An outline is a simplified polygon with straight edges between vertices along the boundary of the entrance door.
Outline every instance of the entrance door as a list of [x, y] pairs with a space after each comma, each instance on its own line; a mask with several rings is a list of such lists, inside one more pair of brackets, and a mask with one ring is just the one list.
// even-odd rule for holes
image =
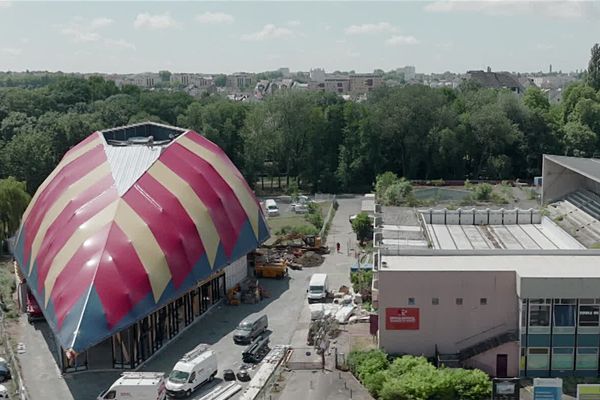
[[496, 377], [500, 378], [504, 378], [507, 377], [507, 364], [508, 358], [507, 354], [497, 354], [496, 363]]

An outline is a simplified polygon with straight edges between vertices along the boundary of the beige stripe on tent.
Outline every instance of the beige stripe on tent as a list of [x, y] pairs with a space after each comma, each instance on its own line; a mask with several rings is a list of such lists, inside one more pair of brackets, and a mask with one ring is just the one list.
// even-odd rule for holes
[[206, 252], [209, 263], [212, 269], [214, 264], [220, 239], [219, 235], [208, 209], [194, 191], [188, 182], [175, 173], [158, 159], [148, 171], [148, 173], [177, 198], [190, 218], [195, 224], [197, 230]]
[[79, 229], [74, 232], [53, 259], [44, 283], [45, 289], [45, 305], [47, 306], [53, 288], [57, 278], [77, 251], [86, 241], [112, 221], [116, 211], [119, 200], [111, 203], [87, 221], [80, 225]]
[[35, 204], [38, 198], [38, 197], [49, 184], [62, 170], [65, 166], [101, 143], [98, 137], [91, 141], [80, 148], [76, 148], [72, 150], [72, 152], [66, 154], [55, 169], [51, 173], [42, 183], [37, 190], [24, 213], [22, 218], [22, 222], [24, 223]]
[[210, 163], [227, 183], [234, 193], [244, 210], [250, 222], [256, 238], [258, 238], [258, 230], [259, 210], [258, 205], [253, 196], [249, 192], [240, 178], [231, 171], [231, 166], [226, 164], [218, 155], [200, 145], [183, 135], [175, 140], [184, 147], [199, 157]]
[[155, 302], [157, 302], [171, 279], [171, 274], [166, 257], [155, 237], [146, 223], [125, 200], [121, 200], [115, 216], [115, 222], [128, 238], [138, 257], [146, 271], [152, 290]]
[[77, 194], [85, 191], [90, 188], [103, 178], [111, 173], [110, 169], [107, 163], [103, 163], [83, 176], [67, 188], [56, 200], [45, 214], [41, 223], [37, 231], [31, 247], [31, 253], [29, 259], [28, 273], [31, 274], [31, 270], [47, 231], [50, 226], [69, 203]]

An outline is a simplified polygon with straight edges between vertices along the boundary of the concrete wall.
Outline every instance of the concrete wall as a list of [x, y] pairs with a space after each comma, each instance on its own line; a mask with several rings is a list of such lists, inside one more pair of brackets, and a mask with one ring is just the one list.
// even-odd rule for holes
[[[515, 271], [404, 271], [379, 269], [379, 344], [386, 351], [392, 353], [405, 353], [430, 356], [434, 355], [436, 344], [441, 353], [455, 353], [472, 345], [510, 330], [517, 330], [519, 321], [518, 302], [516, 283], [517, 278]], [[418, 330], [386, 330], [386, 321], [385, 310], [389, 307], [414, 307], [419, 309], [420, 326]], [[409, 297], [415, 298], [415, 305], [408, 305]], [[435, 297], [439, 299], [439, 305], [433, 305], [431, 300]], [[463, 298], [463, 305], [457, 305], [455, 298]], [[487, 298], [487, 305], [480, 305], [480, 298]]]
[[234, 286], [238, 283], [245, 279], [248, 273], [247, 270], [247, 257], [243, 256], [229, 265], [224, 268], [225, 274], [226, 284], [226, 288], [228, 289]]
[[542, 188], [542, 204], [550, 203], [559, 199], [569, 193], [577, 190], [583, 187], [586, 187], [586, 183], [589, 179], [554, 162], [544, 157], [543, 160], [542, 173], [543, 177]]
[[445, 208], [443, 209], [437, 209], [419, 210], [425, 224], [465, 225], [504, 225], [527, 224], [539, 224], [542, 220], [542, 216], [540, 210], [534, 209], [474, 209], [465, 209], [449, 210]]
[[519, 362], [520, 354], [518, 342], [509, 342], [485, 352], [465, 361], [465, 366], [480, 369], [495, 377], [497, 376], [496, 365], [496, 356], [499, 354], [507, 354], [507, 373], [508, 377], [519, 377]]

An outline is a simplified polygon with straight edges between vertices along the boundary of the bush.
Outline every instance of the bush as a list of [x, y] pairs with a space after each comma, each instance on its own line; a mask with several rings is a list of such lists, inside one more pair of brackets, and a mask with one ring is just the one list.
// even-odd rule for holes
[[315, 227], [310, 225], [306, 225], [290, 226], [286, 225], [274, 233], [279, 236], [283, 236], [289, 234], [315, 235], [319, 234], [319, 230]]
[[315, 203], [308, 203], [308, 214], [306, 214], [305, 219], [315, 227], [319, 230], [323, 227], [323, 217], [321, 213], [321, 209], [319, 205]]
[[354, 374], [358, 377], [373, 396], [383, 400], [396, 400], [400, 399], [421, 400], [452, 400], [456, 399], [467, 400], [479, 400], [488, 399], [491, 395], [491, 383], [489, 377], [483, 372], [479, 370], [471, 370], [442, 368], [438, 369], [423, 357], [408, 356], [398, 357], [390, 364], [385, 354], [377, 349], [367, 352], [351, 352], [349, 358], [349, 365]]
[[479, 201], [488, 201], [490, 198], [493, 190], [493, 186], [487, 183], [481, 183], [483, 184], [478, 184], [474, 189], [475, 199]]
[[366, 212], [360, 212], [352, 222], [352, 228], [361, 244], [366, 240], [370, 239], [372, 235], [372, 227], [371, 220]]
[[411, 197], [412, 191], [412, 186], [410, 182], [403, 178], [402, 179], [391, 185], [387, 188], [384, 194], [383, 200], [385, 205], [400, 205], [405, 202]]
[[382, 174], [377, 175], [376, 179], [375, 188], [376, 195], [379, 200], [383, 200], [386, 191], [388, 187], [399, 181], [398, 176], [394, 173], [389, 171]]
[[369, 270], [359, 270], [361, 271], [351, 273], [351, 284], [352, 282], [354, 292], [361, 294], [363, 302], [370, 302], [372, 297], [371, 288], [372, 286], [373, 272]]

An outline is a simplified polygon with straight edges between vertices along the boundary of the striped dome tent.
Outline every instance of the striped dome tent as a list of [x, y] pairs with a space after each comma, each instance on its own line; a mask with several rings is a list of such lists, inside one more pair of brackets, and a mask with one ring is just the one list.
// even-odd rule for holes
[[253, 250], [269, 236], [267, 225], [256, 198], [239, 171], [219, 147], [195, 132], [153, 123], [144, 123], [94, 133], [66, 153], [60, 163], [38, 189], [23, 216], [15, 251], [18, 265], [47, 320], [64, 349], [80, 352], [123, 329], [191, 289], [200, 281]]

